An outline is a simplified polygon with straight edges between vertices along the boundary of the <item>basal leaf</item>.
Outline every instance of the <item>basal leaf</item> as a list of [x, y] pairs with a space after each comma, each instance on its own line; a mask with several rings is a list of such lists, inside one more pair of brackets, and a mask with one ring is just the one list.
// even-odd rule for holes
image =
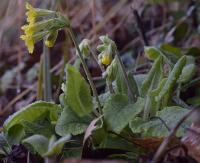
[[22, 143], [33, 152], [37, 152], [39, 154], [43, 157], [56, 155], [60, 153], [64, 145], [70, 138], [70, 136], [68, 135], [59, 139], [60, 140], [56, 140], [56, 137], [54, 135], [49, 139], [42, 135], [33, 135], [23, 140]]
[[159, 94], [156, 98], [156, 101], [158, 101], [162, 99], [166, 93], [170, 92], [172, 90], [176, 83], [178, 79], [181, 74], [183, 68], [186, 62], [186, 58], [184, 55], [183, 58], [182, 56], [174, 66], [168, 77], [168, 78], [165, 84]]
[[64, 136], [68, 134], [77, 135], [83, 133], [89, 124], [91, 119], [89, 116], [79, 117], [71, 110], [68, 108], [64, 108], [62, 113], [61, 114], [61, 115], [57, 122], [55, 129], [57, 134], [61, 135], [59, 136]]
[[42, 155], [44, 156], [42, 157], [47, 157], [48, 155], [48, 157], [56, 155], [60, 153], [64, 145], [68, 140], [69, 142], [70, 137], [71, 136], [67, 135], [63, 137], [56, 141], [56, 140], [55, 136], [52, 136], [49, 142], [48, 149], [48, 151]]
[[145, 54], [146, 57], [151, 60], [155, 60], [160, 56], [160, 52], [158, 51], [159, 50], [154, 47], [145, 46], [144, 48]]
[[[121, 94], [127, 94], [128, 96], [128, 89], [126, 83], [124, 79], [124, 77], [122, 73], [122, 71], [118, 71], [117, 77], [116, 79], [117, 91]], [[134, 97], [135, 99], [137, 98], [139, 94], [138, 87], [133, 75], [130, 73], [128, 73], [128, 79], [132, 90], [130, 90], [134, 93]]]
[[163, 72], [162, 61], [162, 57], [158, 57], [155, 61], [147, 76], [143, 82], [142, 84], [141, 91], [141, 96], [144, 97], [148, 94], [148, 92], [155, 88], [156, 88], [160, 81], [163, 77]]
[[188, 64], [190, 65], [186, 65], [183, 69], [181, 74], [178, 80], [178, 82], [182, 83], [186, 83], [187, 82], [191, 79], [192, 79], [192, 76], [193, 78], [196, 72], [196, 65], [194, 64]]
[[136, 116], [142, 111], [144, 104], [144, 99], [140, 98], [138, 98], [137, 102], [133, 104], [130, 104], [129, 105], [127, 96], [118, 94], [119, 95], [115, 95], [111, 96], [107, 103], [105, 105], [103, 109], [104, 116], [109, 128], [118, 133], [120, 133], [127, 124]]
[[13, 126], [12, 126], [5, 135], [6, 135], [6, 138], [10, 145], [19, 144], [21, 140], [25, 135], [25, 132], [23, 126], [21, 124], [17, 124]]
[[172, 46], [168, 44], [164, 44], [159, 48], [148, 46], [145, 47], [145, 56], [150, 59], [153, 60], [155, 60], [159, 57], [157, 56], [162, 56], [165, 62], [169, 64], [172, 68], [174, 65], [178, 60], [182, 57], [181, 50], [178, 48]]
[[[141, 118], [137, 117], [137, 119], [135, 119], [132, 121], [131, 121], [130, 125], [129, 125], [132, 130], [133, 133], [140, 133], [145, 137], [164, 137], [168, 135], [169, 133], [169, 132], [166, 127], [161, 121], [160, 119], [153, 119], [147, 122], [144, 122]], [[158, 111], [156, 117], [160, 117], [166, 124], [171, 130], [183, 116], [187, 113], [188, 113], [188, 110], [177, 106], [170, 106], [172, 107], [167, 107], [162, 110], [163, 111]], [[186, 122], [184, 122], [178, 130], [177, 132], [177, 136], [180, 136], [184, 134], [184, 129], [189, 125], [188, 121]]]
[[49, 112], [49, 117], [51, 121], [56, 121], [58, 117], [58, 113], [60, 112], [60, 107], [54, 103], [48, 102], [39, 101], [31, 104], [25, 107], [19, 111], [10, 116], [4, 123], [3, 128], [7, 131], [13, 126], [17, 124], [22, 124], [23, 121], [27, 121], [32, 122], [36, 120], [42, 115]]
[[22, 143], [29, 149], [33, 152], [37, 152], [38, 153], [42, 156], [47, 152], [49, 143], [48, 137], [47, 139], [45, 136], [41, 135], [33, 135], [23, 140]]
[[181, 52], [181, 49], [180, 49], [169, 44], [162, 44], [160, 48], [160, 49], [169, 60], [174, 64], [176, 64], [177, 61], [183, 56]]
[[53, 133], [54, 135], [55, 130], [54, 132], [54, 127], [51, 123], [47, 117], [41, 117], [40, 119], [33, 122], [25, 121], [23, 121], [23, 126], [27, 135], [31, 135], [36, 134], [42, 135], [49, 138]]
[[66, 85], [64, 86], [64, 90], [66, 101], [67, 103], [70, 107], [77, 115], [81, 117], [89, 114], [92, 110], [92, 98], [89, 85], [87, 83], [81, 75], [79, 71], [72, 66], [68, 64], [66, 68], [67, 78]]

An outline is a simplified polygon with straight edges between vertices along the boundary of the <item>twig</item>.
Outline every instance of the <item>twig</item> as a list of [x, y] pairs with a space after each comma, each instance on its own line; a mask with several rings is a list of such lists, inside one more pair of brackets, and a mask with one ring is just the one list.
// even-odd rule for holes
[[172, 99], [175, 103], [183, 107], [189, 109], [191, 109], [194, 108], [185, 103], [182, 99], [177, 97], [178, 96], [173, 96]]
[[149, 45], [145, 32], [143, 24], [139, 15], [136, 9], [133, 9], [133, 14], [135, 18], [138, 28], [137, 28], [141, 38], [142, 38], [144, 45], [147, 46]]
[[158, 149], [152, 160], [152, 163], [156, 163], [160, 162], [163, 156], [170, 141], [173, 137], [180, 126], [188, 117], [198, 109], [200, 108], [195, 108], [189, 112], [179, 120], [179, 121], [176, 125], [170, 132], [170, 133], [164, 140]]
[[154, 117], [149, 118], [152, 119], [157, 119], [161, 121], [169, 132], [171, 129], [169, 127], [162, 118], [156, 116]]

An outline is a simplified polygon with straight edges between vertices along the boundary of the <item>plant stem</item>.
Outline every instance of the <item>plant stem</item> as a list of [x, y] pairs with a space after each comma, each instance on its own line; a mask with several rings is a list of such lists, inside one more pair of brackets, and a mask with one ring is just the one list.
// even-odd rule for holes
[[42, 100], [43, 96], [42, 86], [43, 84], [43, 55], [41, 55], [40, 60], [40, 62], [38, 74], [37, 89], [37, 100]]
[[145, 34], [144, 26], [141, 20], [141, 18], [138, 13], [136, 9], [133, 9], [133, 14], [136, 20], [138, 28], [138, 33], [139, 31], [140, 36], [142, 39], [145, 46], [148, 46], [149, 44], [147, 38]]
[[116, 56], [122, 71], [125, 81], [125, 82], [127, 86], [128, 90], [131, 100], [135, 101], [133, 100], [135, 100], [134, 93], [132, 92], [131, 85], [129, 81], [128, 76], [126, 72], [125, 67], [123, 64], [121, 59], [118, 53], [119, 52], [116, 52]]
[[92, 79], [92, 77], [87, 66], [85, 61], [82, 55], [78, 44], [73, 31], [71, 27], [69, 27], [68, 30], [72, 40], [73, 41], [76, 48], [78, 52], [78, 56], [80, 57], [83, 67], [83, 68], [85, 72], [90, 85], [94, 96], [95, 96], [98, 106], [99, 113], [102, 114], [100, 101], [98, 97], [98, 94], [96, 88]]
[[43, 44], [43, 70], [44, 86], [44, 100], [47, 101], [51, 101], [52, 99], [51, 84], [50, 66], [49, 50], [47, 46], [46, 48], [44, 41]]

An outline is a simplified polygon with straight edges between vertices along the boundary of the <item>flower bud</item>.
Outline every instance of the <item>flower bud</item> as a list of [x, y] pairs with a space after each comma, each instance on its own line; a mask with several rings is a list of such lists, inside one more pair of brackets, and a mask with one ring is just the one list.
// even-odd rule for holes
[[106, 72], [106, 76], [105, 74], [107, 81], [112, 82], [116, 79], [116, 75], [117, 75], [118, 68], [117, 64], [116, 59], [113, 59], [113, 60], [109, 66], [107, 67]]
[[58, 30], [54, 30], [56, 31], [52, 31], [47, 37], [46, 42], [45, 40], [45, 45], [48, 47], [53, 47], [56, 41], [58, 34]]
[[79, 45], [80, 50], [84, 57], [88, 57], [90, 53], [90, 40], [86, 39], [83, 39], [81, 43]]

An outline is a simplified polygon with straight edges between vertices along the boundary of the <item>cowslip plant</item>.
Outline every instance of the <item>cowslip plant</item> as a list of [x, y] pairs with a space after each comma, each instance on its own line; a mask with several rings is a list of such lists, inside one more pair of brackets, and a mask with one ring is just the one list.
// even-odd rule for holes
[[[33, 53], [34, 43], [45, 38], [45, 44], [50, 47], [54, 45], [59, 29], [67, 28], [76, 48], [76, 54], [79, 60], [79, 64], [82, 64], [88, 80], [88, 82], [84, 79], [79, 70], [80, 66], [66, 64], [66, 80], [62, 85], [63, 92], [60, 97], [59, 105], [52, 102], [39, 101], [29, 105], [12, 115], [4, 122], [3, 131], [0, 136], [0, 142], [2, 147], [0, 152], [5, 155], [11, 153], [11, 146], [17, 144], [22, 144], [33, 153], [37, 153], [42, 157], [56, 157], [67, 158], [71, 156], [82, 157], [88, 141], [91, 141], [91, 150], [100, 149], [119, 149], [124, 151], [121, 153], [113, 153], [112, 157], [121, 156], [132, 160], [136, 160], [138, 154], [146, 151], [130, 140], [146, 138], [162, 138], [168, 135], [169, 131], [184, 114], [188, 112], [188, 109], [175, 103], [172, 98], [177, 90], [181, 89], [182, 84], [186, 83], [195, 75], [195, 62], [193, 57], [180, 54], [180, 53], [172, 55], [166, 52], [170, 46], [164, 46], [160, 48], [150, 47], [145, 47], [145, 55], [153, 61], [150, 71], [146, 74], [142, 78], [127, 71], [119, 55], [115, 42], [106, 35], [100, 37], [101, 44], [97, 46], [97, 50], [101, 53], [98, 55], [99, 63], [105, 67], [105, 71], [102, 75], [113, 87], [114, 91], [110, 92], [106, 89], [102, 94], [98, 94], [90, 73], [86, 64], [85, 59], [90, 59], [91, 48], [91, 44], [89, 40], [83, 40], [79, 45], [68, 19], [53, 11], [40, 9], [35, 9], [27, 3], [27, 19], [28, 25], [22, 26], [25, 33], [22, 37], [30, 53]], [[185, 122], [178, 131], [177, 135], [180, 136], [184, 134], [184, 129], [190, 122]], [[169, 71], [163, 71], [166, 64], [170, 67]], [[39, 17], [44, 18], [40, 21], [37, 21]], [[90, 137], [91, 139], [84, 140], [84, 136], [86, 138]], [[93, 128], [88, 128], [88, 126], [93, 126]]]

